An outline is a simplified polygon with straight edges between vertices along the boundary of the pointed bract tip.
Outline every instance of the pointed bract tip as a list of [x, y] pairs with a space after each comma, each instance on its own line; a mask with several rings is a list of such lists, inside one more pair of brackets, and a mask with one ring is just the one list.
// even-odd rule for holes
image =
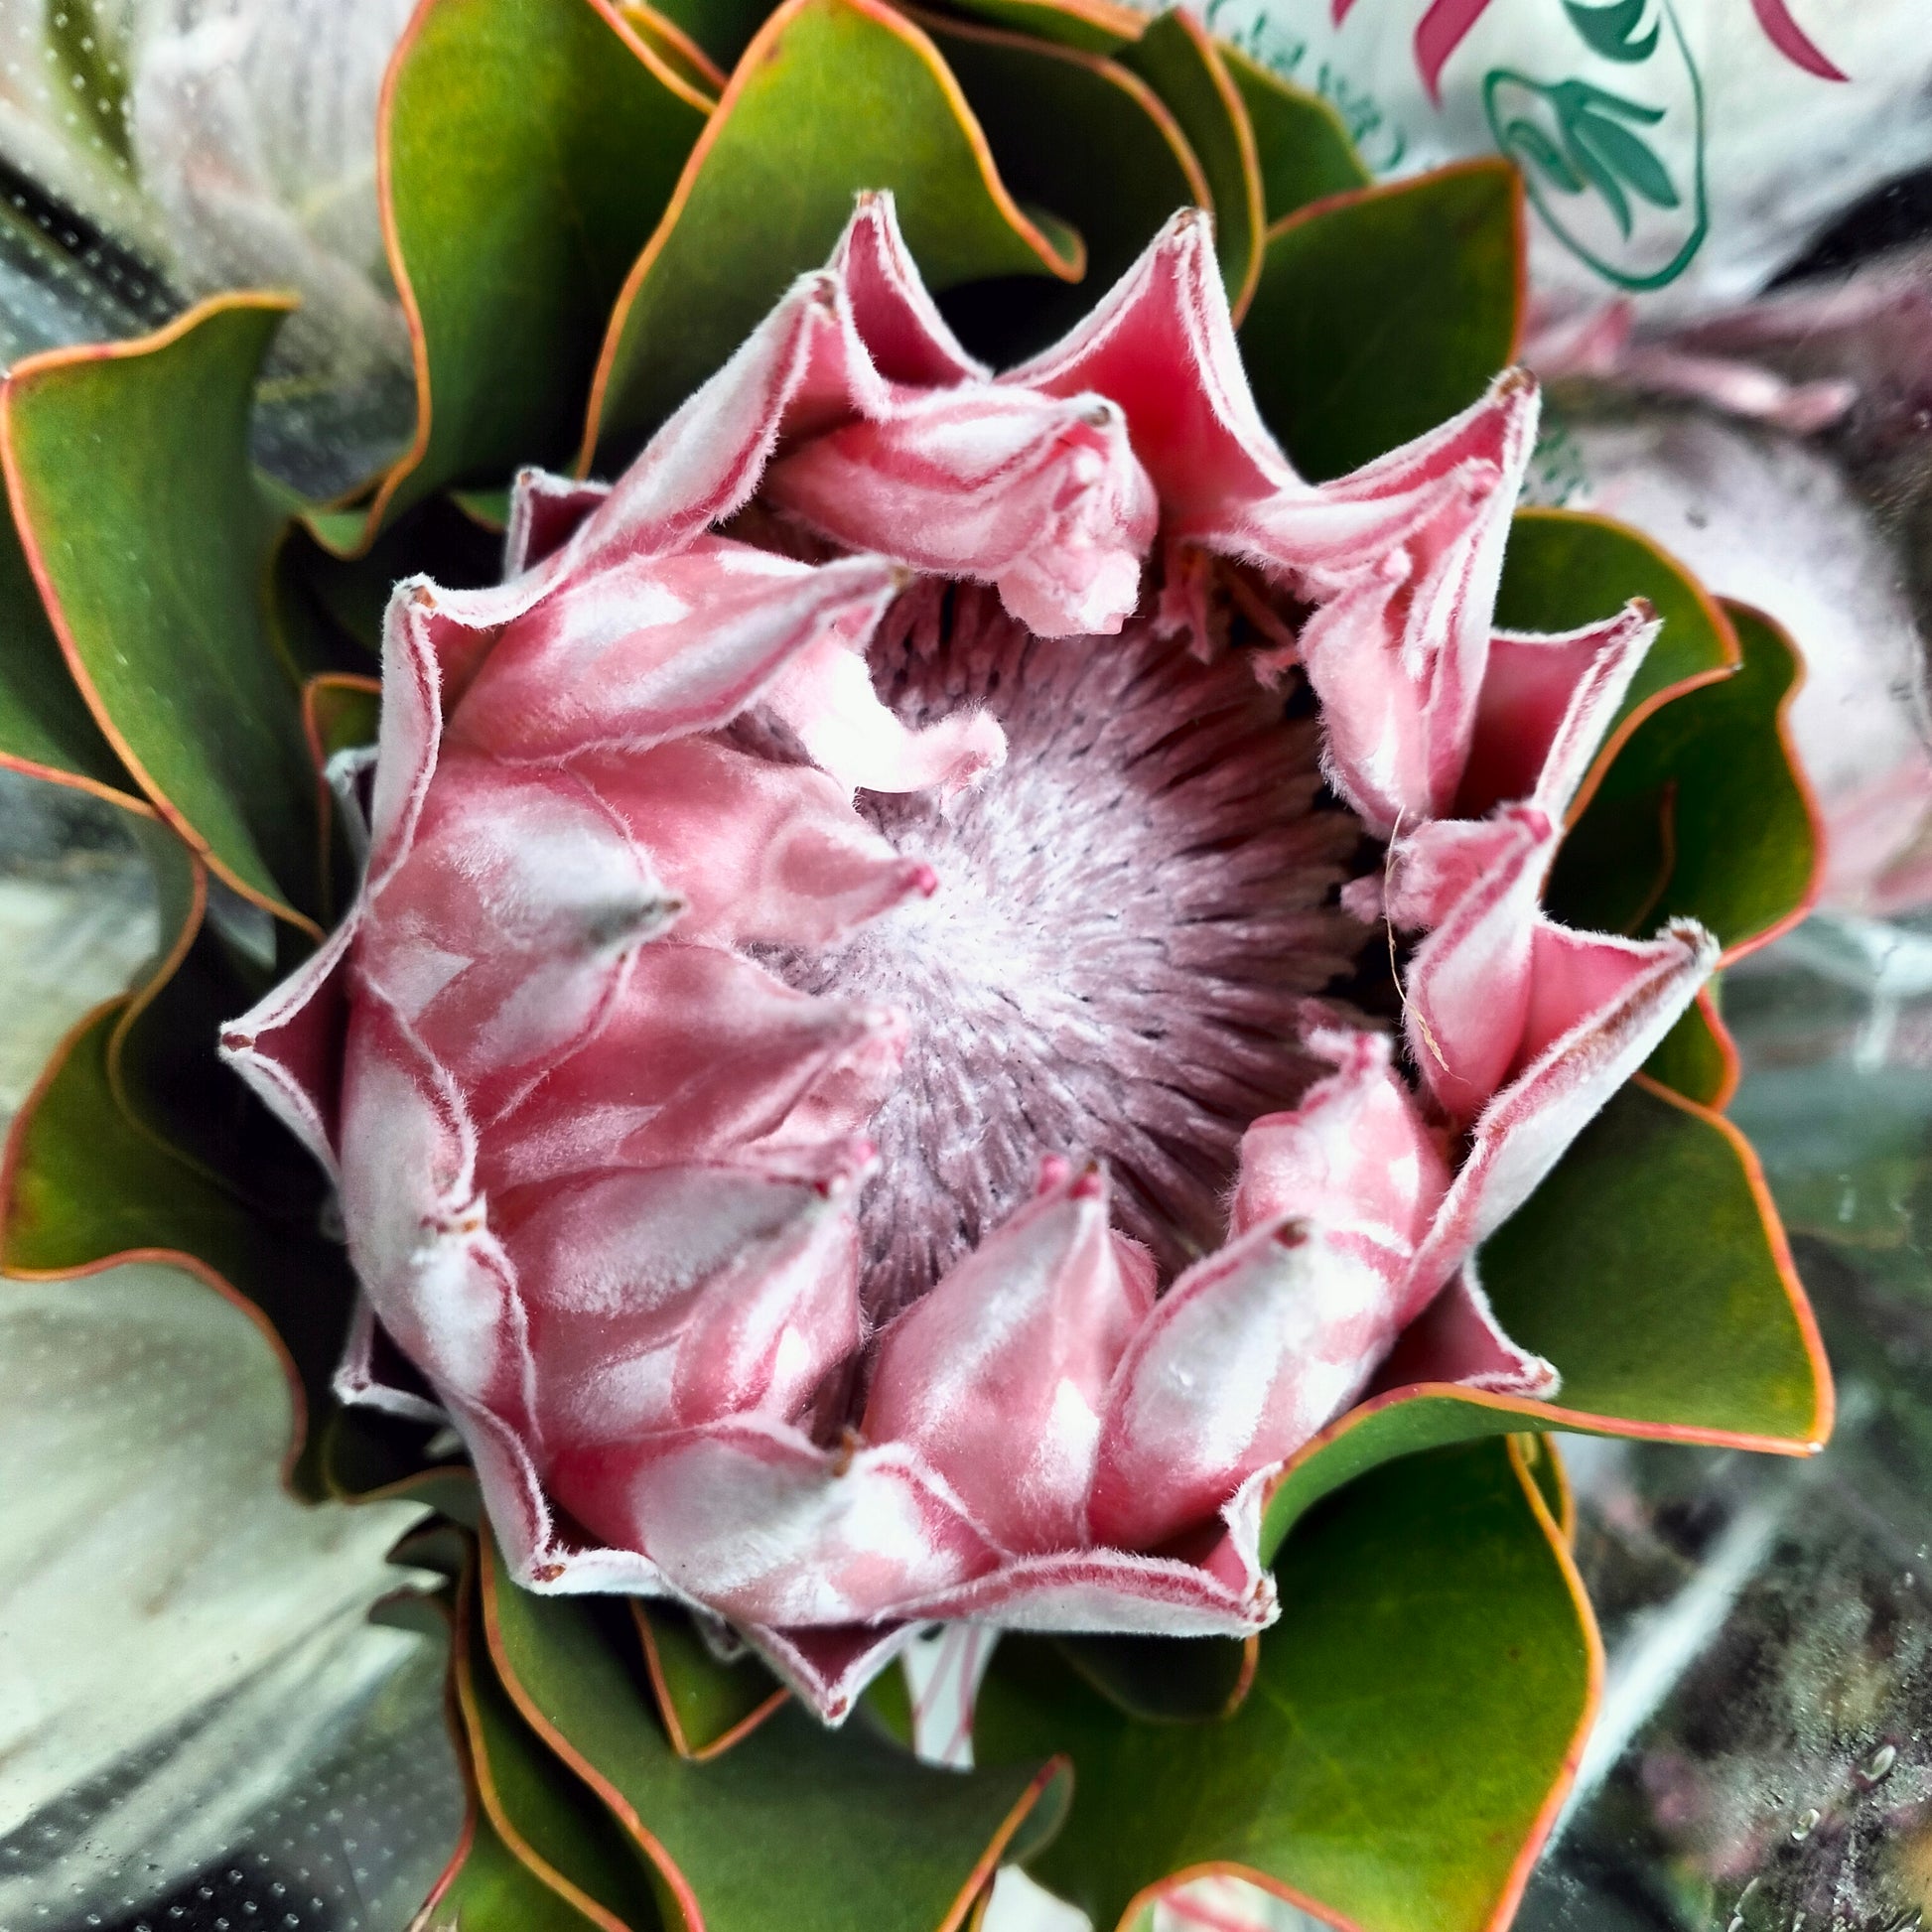
[[859, 1430], [848, 1424], [842, 1428], [839, 1444], [833, 1454], [830, 1473], [835, 1477], [842, 1477], [848, 1474], [854, 1462], [866, 1447], [866, 1440]]
[[1204, 250], [1211, 250], [1213, 243], [1213, 217], [1209, 211], [1198, 207], [1190, 206], [1176, 210], [1155, 245], [1173, 241], [1185, 242]]
[[1708, 968], [1715, 967], [1723, 952], [1723, 945], [1718, 936], [1696, 918], [1680, 915], [1668, 919], [1663, 932], [1684, 946], [1700, 964]]
[[1074, 1175], [1068, 1188], [1069, 1196], [1076, 1199], [1092, 1199], [1102, 1197], [1106, 1191], [1105, 1173], [1099, 1162], [1089, 1158]]

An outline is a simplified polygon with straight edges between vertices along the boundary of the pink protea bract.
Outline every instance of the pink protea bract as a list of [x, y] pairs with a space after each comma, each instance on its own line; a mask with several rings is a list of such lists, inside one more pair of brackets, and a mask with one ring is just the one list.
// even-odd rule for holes
[[[1299, 479], [1250, 401], [1204, 218], [1178, 214], [1072, 338], [1000, 377], [952, 341], [879, 197], [863, 202], [827, 270], [804, 278], [610, 488], [526, 474], [513, 501], [507, 582], [477, 593], [406, 581], [390, 604], [365, 881], [330, 946], [224, 1036], [228, 1057], [333, 1170], [366, 1307], [338, 1384], [346, 1399], [447, 1416], [466, 1438], [504, 1553], [532, 1587], [666, 1594], [728, 1621], [833, 1720], [918, 1623], [956, 1617], [1040, 1629], [1243, 1634], [1275, 1615], [1259, 1546], [1262, 1499], [1282, 1462], [1368, 1391], [1420, 1380], [1547, 1396], [1556, 1373], [1500, 1332], [1472, 1258], [1696, 996], [1718, 948], [1687, 921], [1646, 942], [1565, 929], [1539, 903], [1565, 815], [1657, 625], [1641, 607], [1562, 637], [1497, 633], [1492, 615], [1504, 537], [1535, 426], [1535, 385], [1513, 371], [1452, 423], [1331, 484]], [[1406, 941], [1406, 1051], [1340, 996], [1385, 922]], [[1229, 641], [1211, 571], [1234, 571], [1262, 627]], [[427, 1390], [380, 1373], [384, 1336]]]

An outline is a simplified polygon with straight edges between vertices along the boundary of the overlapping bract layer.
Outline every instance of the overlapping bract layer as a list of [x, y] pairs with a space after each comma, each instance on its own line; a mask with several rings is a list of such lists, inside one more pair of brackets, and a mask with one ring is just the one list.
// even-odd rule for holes
[[[955, 345], [918, 282], [884, 199], [862, 205], [827, 271], [803, 279], [611, 489], [526, 476], [514, 500], [508, 582], [476, 594], [405, 583], [390, 608], [367, 878], [330, 947], [226, 1035], [228, 1055], [339, 1173], [351, 1252], [374, 1313], [469, 1441], [503, 1547], [537, 1587], [666, 1592], [731, 1619], [830, 1717], [922, 1619], [965, 1616], [1039, 1628], [1237, 1633], [1274, 1613], [1258, 1551], [1261, 1496], [1278, 1466], [1380, 1377], [1547, 1394], [1555, 1378], [1490, 1319], [1470, 1258], [1675, 1020], [1715, 962], [1714, 943], [1688, 924], [1643, 943], [1568, 931], [1541, 914], [1538, 895], [1568, 808], [1655, 626], [1639, 609], [1562, 638], [1494, 634], [1491, 611], [1505, 533], [1535, 424], [1535, 389], [1513, 374], [1443, 429], [1330, 485], [1299, 480], [1253, 409], [1202, 218], [1177, 215], [1125, 280], [1060, 347], [996, 379]], [[1348, 903], [1419, 937], [1407, 979], [1413, 1087], [1383, 1037], [1315, 1015], [1308, 1042], [1335, 1071], [1246, 1134], [1224, 1245], [1162, 1287], [1148, 1253], [1112, 1227], [1106, 1173], [1042, 1146], [1038, 1190], [877, 1336], [858, 1294], [868, 1123], [899, 1073], [903, 1014], [785, 985], [759, 953], [827, 945], [935, 885], [852, 808], [853, 792], [952, 791], [986, 780], [1008, 749], [984, 713], [908, 725], [876, 695], [866, 646], [888, 604], [922, 573], [992, 585], [1013, 617], [1065, 651], [1102, 651], [1143, 605], [1142, 566], [1160, 538], [1173, 590], [1205, 552], [1252, 565], [1312, 615], [1255, 673], [1277, 678], [1295, 658], [1319, 703], [1330, 783], [1389, 854]], [[341, 1379], [350, 1399], [422, 1405], [374, 1376], [366, 1321]], [[774, 510], [810, 533], [804, 562], [750, 542]]]

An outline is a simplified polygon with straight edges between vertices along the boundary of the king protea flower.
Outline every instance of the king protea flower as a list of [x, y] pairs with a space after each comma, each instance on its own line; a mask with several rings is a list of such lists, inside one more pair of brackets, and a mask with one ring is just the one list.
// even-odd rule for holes
[[[1248, 1633], [1276, 1615], [1256, 1539], [1271, 1474], [1364, 1393], [1421, 1380], [1547, 1396], [1556, 1377], [1491, 1318], [1470, 1258], [1695, 997], [1718, 947], [1688, 921], [1645, 941], [1567, 930], [1538, 901], [1567, 810], [1656, 626], [1640, 605], [1559, 637], [1497, 632], [1492, 602], [1538, 402], [1519, 372], [1443, 427], [1334, 483], [1298, 478], [1251, 403], [1204, 216], [1182, 212], [1059, 346], [995, 377], [939, 320], [881, 196], [610, 488], [525, 473], [514, 491], [504, 584], [469, 593], [406, 580], [390, 602], [364, 884], [330, 945], [224, 1036], [231, 1061], [333, 1171], [366, 1307], [339, 1383], [345, 1398], [422, 1414], [425, 1396], [393, 1373], [398, 1348], [467, 1443], [504, 1555], [532, 1588], [667, 1595], [729, 1622], [830, 1720], [923, 1622], [955, 1618], [1053, 1630]], [[1407, 951], [1400, 1041], [1337, 997], [1359, 959], [1388, 956]]]

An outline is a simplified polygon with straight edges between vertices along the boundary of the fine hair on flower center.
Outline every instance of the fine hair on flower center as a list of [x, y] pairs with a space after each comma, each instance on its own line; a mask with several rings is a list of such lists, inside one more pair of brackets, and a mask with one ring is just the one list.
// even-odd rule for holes
[[1040, 639], [1006, 615], [990, 592], [929, 586], [908, 595], [881, 629], [871, 660], [879, 692], [911, 727], [983, 707], [1007, 734], [1006, 763], [958, 795], [858, 793], [857, 808], [904, 855], [928, 863], [939, 885], [832, 947], [787, 950], [769, 961], [797, 989], [900, 1009], [910, 1028], [901, 1073], [871, 1124], [881, 1161], [862, 1202], [866, 1308], [877, 1321], [916, 1299], [1029, 1196], [1044, 1155], [1104, 1162], [1113, 1182], [1116, 1226], [1149, 1246], [1165, 1279], [1220, 1242], [1240, 1135], [1256, 1117], [1295, 1104], [1314, 1070], [1296, 1046], [1300, 1004], [1349, 969], [1362, 933], [1333, 903], [1361, 830], [1321, 789], [1315, 728], [1295, 687], [1265, 690], [1239, 651], [1207, 663], [1143, 621], [1116, 636]]

